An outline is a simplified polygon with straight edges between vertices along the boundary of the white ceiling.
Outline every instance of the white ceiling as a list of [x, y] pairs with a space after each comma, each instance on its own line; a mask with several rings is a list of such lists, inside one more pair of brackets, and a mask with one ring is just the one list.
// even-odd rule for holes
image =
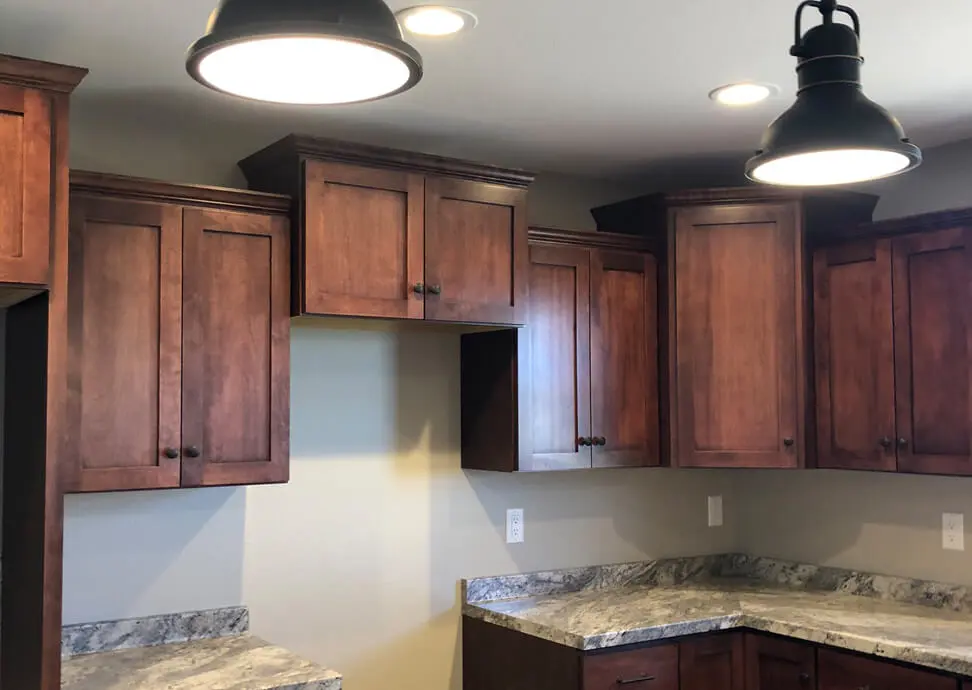
[[[450, 39], [410, 39], [425, 57], [426, 78], [411, 92], [372, 104], [308, 109], [248, 103], [209, 92], [192, 81], [184, 71], [184, 51], [203, 29], [215, 0], [0, 0], [0, 52], [85, 66], [92, 71], [76, 95], [75, 107], [121, 118], [150, 112], [156, 117], [278, 133], [293, 131], [357, 139], [421, 150], [455, 153], [497, 163], [588, 175], [620, 176], [634, 174], [683, 160], [734, 158], [756, 147], [762, 128], [790, 103], [795, 86], [794, 59], [789, 56], [795, 0], [454, 0], [480, 17], [476, 30]], [[967, 48], [972, 19], [970, 0], [851, 0], [862, 21], [865, 92], [897, 115], [914, 141], [924, 147], [972, 137], [972, 65]], [[779, 84], [784, 95], [749, 110], [729, 110], [715, 106], [705, 96], [716, 85], [748, 78]], [[393, 10], [416, 3], [407, 0], [391, 0]]]

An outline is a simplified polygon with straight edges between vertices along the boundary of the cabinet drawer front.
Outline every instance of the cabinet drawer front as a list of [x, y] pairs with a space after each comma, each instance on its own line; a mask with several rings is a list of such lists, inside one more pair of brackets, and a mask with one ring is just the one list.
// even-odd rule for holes
[[675, 644], [629, 651], [586, 656], [583, 665], [583, 690], [678, 690], [678, 650]]
[[890, 663], [827, 649], [820, 649], [818, 656], [818, 690], [860, 690], [868, 687], [873, 690], [956, 690], [958, 682], [953, 678], [925, 671], [903, 667]]

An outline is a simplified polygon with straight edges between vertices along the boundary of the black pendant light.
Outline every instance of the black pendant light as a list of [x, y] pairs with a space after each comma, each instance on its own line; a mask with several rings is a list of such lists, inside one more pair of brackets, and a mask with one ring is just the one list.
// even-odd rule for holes
[[[917, 167], [922, 161], [921, 151], [906, 138], [900, 124], [889, 112], [866, 97], [862, 92], [860, 78], [862, 59], [859, 48], [860, 22], [854, 10], [831, 0], [804, 0], [797, 9], [795, 24], [796, 43], [790, 51], [798, 60], [799, 88], [796, 103], [770, 125], [755, 156], [746, 165], [746, 175], [755, 181], [780, 185], [809, 186], [845, 184], [888, 177]], [[801, 35], [801, 14], [806, 7], [818, 8], [824, 22]], [[850, 16], [854, 27], [832, 21], [834, 13], [839, 11]]]
[[368, 101], [400, 93], [413, 87], [422, 78], [422, 61], [418, 52], [403, 40], [400, 27], [393, 13], [382, 0], [222, 0], [211, 18], [206, 34], [191, 47], [187, 60], [187, 70], [197, 81], [216, 90], [250, 99], [283, 103], [320, 105]]

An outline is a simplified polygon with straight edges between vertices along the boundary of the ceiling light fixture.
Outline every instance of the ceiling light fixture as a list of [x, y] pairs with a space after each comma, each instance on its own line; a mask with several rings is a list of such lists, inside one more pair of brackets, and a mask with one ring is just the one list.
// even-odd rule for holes
[[778, 93], [778, 89], [774, 85], [752, 82], [743, 82], [724, 85], [712, 90], [709, 94], [710, 99], [721, 105], [736, 107], [752, 105], [763, 101]]
[[402, 39], [401, 30], [392, 12], [382, 0], [222, 0], [209, 22], [206, 34], [191, 47], [187, 60], [187, 71], [199, 82], [215, 90], [254, 100], [303, 105], [319, 105], [363, 102], [397, 94], [412, 88], [423, 77], [422, 59], [417, 51]]
[[412, 34], [435, 37], [451, 35], [474, 28], [478, 22], [477, 16], [467, 11], [458, 8], [436, 5], [423, 5], [407, 8], [396, 13], [399, 22], [404, 29]]
[[[900, 124], [889, 112], [866, 97], [861, 90], [860, 22], [855, 11], [832, 0], [805, 0], [798, 6], [795, 23], [796, 42], [790, 52], [798, 59], [799, 88], [796, 103], [771, 124], [764, 135], [760, 149], [747, 163], [746, 174], [751, 179], [769, 184], [799, 186], [839, 185], [883, 178], [918, 167], [922, 159], [920, 150], [907, 139]], [[801, 15], [805, 7], [816, 7], [823, 16], [823, 23], [801, 36]], [[839, 11], [850, 16], [853, 26], [833, 22], [833, 14]]]

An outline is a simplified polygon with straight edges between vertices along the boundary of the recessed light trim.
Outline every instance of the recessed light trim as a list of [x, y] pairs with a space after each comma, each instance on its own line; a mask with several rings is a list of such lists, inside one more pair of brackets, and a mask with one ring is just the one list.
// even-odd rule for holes
[[421, 5], [407, 8], [396, 13], [396, 17], [404, 30], [415, 35], [430, 37], [440, 37], [453, 35], [470, 30], [478, 24], [478, 18], [469, 11], [445, 5]]
[[709, 98], [718, 104], [731, 107], [741, 107], [753, 105], [766, 100], [778, 94], [780, 90], [775, 85], [758, 82], [738, 82], [724, 85], [712, 90], [709, 94]]

